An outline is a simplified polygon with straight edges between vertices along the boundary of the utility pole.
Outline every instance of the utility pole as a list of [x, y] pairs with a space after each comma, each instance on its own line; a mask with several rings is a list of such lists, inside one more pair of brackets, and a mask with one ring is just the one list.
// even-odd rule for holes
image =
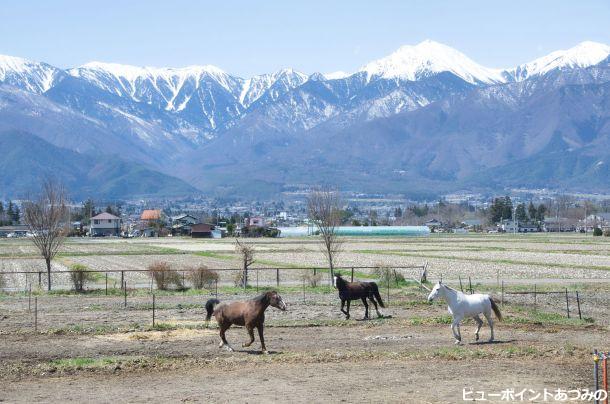
[[517, 223], [516, 212], [516, 206], [514, 206], [513, 209], [513, 233], [515, 234], [517, 233], [518, 221]]

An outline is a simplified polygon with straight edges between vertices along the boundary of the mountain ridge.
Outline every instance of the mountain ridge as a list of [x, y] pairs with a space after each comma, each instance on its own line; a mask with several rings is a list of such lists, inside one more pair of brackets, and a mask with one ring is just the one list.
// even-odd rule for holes
[[[608, 124], [606, 83], [610, 81], [610, 46], [586, 41], [567, 50], [558, 51], [510, 69], [490, 69], [478, 64], [460, 52], [431, 40], [416, 45], [402, 47], [388, 56], [369, 63], [353, 73], [305, 74], [289, 68], [245, 79], [231, 75], [215, 67], [157, 68], [95, 63], [64, 70], [22, 59], [0, 57], [0, 129], [29, 131], [56, 146], [89, 155], [101, 149], [124, 160], [180, 178], [210, 193], [277, 193], [294, 183], [314, 185], [318, 182], [345, 184], [346, 188], [423, 193], [448, 191], [465, 183], [496, 188], [516, 183], [502, 166], [511, 167], [517, 160], [535, 164], [537, 154], [554, 144], [548, 153], [562, 153], [561, 142], [569, 145], [579, 155], [603, 159], [592, 145], [605, 144]], [[487, 181], [482, 173], [492, 169], [499, 173], [498, 181]], [[567, 179], [562, 184], [573, 188], [587, 182]]]

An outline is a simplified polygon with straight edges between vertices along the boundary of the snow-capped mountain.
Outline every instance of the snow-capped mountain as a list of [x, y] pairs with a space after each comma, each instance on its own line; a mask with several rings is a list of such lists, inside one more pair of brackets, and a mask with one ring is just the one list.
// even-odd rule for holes
[[0, 83], [11, 85], [38, 94], [43, 93], [53, 86], [55, 82], [63, 77], [66, 73], [61, 70], [45, 63], [36, 62], [17, 57], [0, 55]]
[[460, 52], [448, 46], [430, 40], [426, 40], [414, 46], [403, 46], [389, 56], [369, 63], [358, 70], [367, 74], [367, 82], [374, 78], [395, 79], [414, 81], [444, 72], [449, 72], [472, 84], [484, 83], [486, 84], [503, 82], [502, 70], [486, 68], [476, 63]]
[[273, 101], [288, 91], [301, 85], [308, 79], [307, 75], [289, 68], [286, 68], [272, 74], [267, 74], [256, 76], [242, 81], [241, 90], [239, 98], [240, 104], [246, 108], [250, 106], [268, 92], [268, 100]]
[[[273, 176], [274, 184], [293, 183], [299, 170], [289, 164], [308, 166], [324, 160], [358, 184], [360, 179], [387, 170], [410, 168], [410, 187], [424, 177], [431, 181], [457, 181], [482, 169], [511, 164], [522, 158], [532, 158], [545, 150], [559, 151], [566, 144], [573, 150], [606, 150], [610, 145], [606, 143], [608, 83], [610, 79], [610, 46], [587, 41], [567, 50], [558, 51], [513, 68], [497, 69], [479, 65], [459, 51], [431, 40], [404, 47], [351, 73], [340, 72], [307, 74], [288, 68], [247, 78], [238, 77], [211, 65], [177, 68], [132, 66], [95, 61], [69, 70], [10, 56], [0, 56], [0, 131], [15, 130], [31, 133], [54, 145], [84, 154], [103, 152], [176, 175], [208, 190], [219, 181], [236, 181], [235, 170], [248, 169], [240, 179], [246, 189], [263, 180], [255, 175]], [[285, 160], [283, 166], [273, 163], [279, 152]], [[334, 162], [335, 155], [345, 152], [347, 156]], [[282, 174], [268, 171], [281, 166]], [[334, 174], [324, 173], [329, 182]], [[297, 181], [306, 182], [306, 174]]]
[[526, 80], [531, 77], [543, 75], [557, 69], [563, 69], [584, 68], [595, 65], [599, 63], [610, 56], [610, 46], [603, 44], [589, 41], [585, 41], [569, 49], [555, 51], [547, 55], [516, 67], [505, 71], [505, 77], [518, 81]]

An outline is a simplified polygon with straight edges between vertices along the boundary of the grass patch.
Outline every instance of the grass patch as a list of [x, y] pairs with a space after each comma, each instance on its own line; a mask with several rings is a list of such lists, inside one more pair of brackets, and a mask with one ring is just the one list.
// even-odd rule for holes
[[232, 260], [238, 258], [234, 255], [220, 254], [220, 253], [209, 251], [201, 251], [197, 252], [191, 253], [193, 255], [205, 257], [218, 259], [225, 260]]
[[512, 308], [514, 312], [518, 313], [517, 316], [510, 314], [505, 315], [504, 321], [508, 323], [517, 324], [551, 325], [565, 325], [580, 326], [594, 323], [594, 319], [589, 317], [585, 317], [582, 319], [572, 317], [570, 318], [562, 314], [545, 312], [534, 310], [520, 306], [513, 306]]
[[443, 315], [441, 316], [437, 316], [425, 317], [417, 316], [407, 319], [409, 325], [427, 325], [442, 324], [447, 325], [451, 324], [453, 320], [451, 315]]

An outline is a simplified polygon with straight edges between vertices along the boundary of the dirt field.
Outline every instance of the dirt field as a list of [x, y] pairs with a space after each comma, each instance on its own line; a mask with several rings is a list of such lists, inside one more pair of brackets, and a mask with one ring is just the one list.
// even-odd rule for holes
[[[505, 295], [504, 322], [496, 323], [496, 343], [475, 343], [473, 321], [462, 324], [463, 345], [454, 346], [445, 305], [425, 303], [426, 292], [411, 283], [392, 287], [385, 318], [359, 322], [364, 310], [360, 304], [352, 304], [352, 319], [344, 321], [335, 292], [320, 287], [303, 292], [289, 282], [279, 289], [288, 304], [288, 312], [268, 309], [265, 336], [271, 355], [260, 355], [258, 337], [252, 348], [240, 349], [247, 336], [243, 328], [230, 329], [227, 337], [237, 352], [218, 350], [218, 332], [213, 322], [208, 330], [203, 323], [203, 305], [211, 292], [163, 292], [156, 295], [156, 327], [152, 327], [151, 295], [147, 289], [129, 291], [126, 308], [122, 294], [93, 292], [82, 295], [66, 292], [34, 293], [38, 305], [37, 332], [34, 332], [33, 301], [23, 292], [0, 293], [0, 400], [8, 402], [63, 402], [67, 401], [124, 402], [275, 402], [279, 401], [300, 402], [461, 402], [464, 389], [498, 394], [501, 390], [591, 388], [591, 349], [609, 349], [610, 287], [603, 257], [610, 257], [610, 243], [601, 238], [555, 237], [512, 238], [466, 236], [407, 240], [350, 240], [345, 247], [343, 262], [399, 262], [403, 265], [429, 260], [432, 278], [441, 274], [457, 288], [457, 276], [475, 276], [475, 290], [489, 292], [499, 299], [496, 267], [500, 270], [508, 291], [526, 290], [536, 283], [541, 290], [570, 289], [572, 317], [567, 320], [563, 295], [539, 295], [534, 306], [531, 295]], [[73, 261], [102, 266], [145, 265], [153, 254], [174, 263], [197, 262], [237, 265], [230, 242], [161, 239], [152, 241], [129, 240], [122, 251], [120, 240], [70, 241], [65, 254], [58, 259], [57, 269]], [[317, 245], [309, 240], [257, 240], [263, 267], [271, 261], [288, 265], [319, 262]], [[0, 241], [0, 261], [4, 269], [38, 265], [31, 250], [24, 242]], [[245, 292], [224, 285], [219, 292], [221, 300], [243, 299], [255, 295], [253, 288]], [[581, 291], [583, 320], [577, 318], [572, 292]], [[490, 334], [486, 325], [481, 332], [485, 342]], [[570, 257], [563, 266], [564, 253]], [[451, 259], [432, 257], [450, 255]]]

